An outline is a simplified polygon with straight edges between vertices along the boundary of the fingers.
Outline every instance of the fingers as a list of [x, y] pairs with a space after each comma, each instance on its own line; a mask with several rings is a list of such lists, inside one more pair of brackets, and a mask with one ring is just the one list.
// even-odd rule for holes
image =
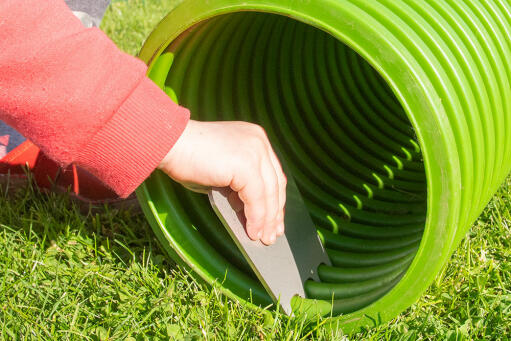
[[263, 236], [266, 212], [265, 189], [265, 184], [261, 175], [257, 170], [253, 170], [245, 174], [246, 180], [241, 182], [245, 184], [238, 190], [236, 185], [230, 187], [234, 190], [238, 192], [239, 198], [244, 202], [244, 211], [246, 219], [246, 228], [248, 236], [253, 240], [260, 240]]
[[282, 169], [281, 164], [278, 159], [273, 149], [270, 149], [270, 158], [274, 168], [277, 175], [278, 183], [278, 191], [279, 203], [277, 216], [276, 221], [276, 230], [277, 236], [283, 236], [285, 227], [284, 225], [285, 209], [286, 198], [287, 178], [284, 173]]
[[275, 154], [263, 129], [258, 127], [250, 152], [250, 157], [247, 157], [243, 167], [235, 177], [231, 183], [231, 188], [238, 193], [239, 197], [245, 206], [244, 211], [246, 219], [246, 227], [248, 236], [254, 240], [261, 240], [265, 245], [273, 244], [278, 236], [281, 236], [284, 232], [284, 208], [286, 200], [286, 190], [287, 180], [283, 172], [280, 162]]
[[261, 164], [261, 173], [265, 186], [265, 204], [266, 208], [263, 234], [261, 240], [266, 245], [272, 244], [275, 242], [277, 235], [277, 218], [279, 206], [279, 187], [277, 175], [275, 169], [268, 153], [266, 153], [266, 156]]

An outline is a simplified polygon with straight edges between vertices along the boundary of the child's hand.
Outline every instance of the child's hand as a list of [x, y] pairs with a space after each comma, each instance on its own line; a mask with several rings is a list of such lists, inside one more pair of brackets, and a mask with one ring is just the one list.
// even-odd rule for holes
[[284, 231], [284, 208], [286, 197], [286, 177], [263, 129], [259, 125], [243, 122], [202, 122], [190, 120], [182, 135], [158, 167], [169, 175], [173, 179], [188, 188], [198, 191], [210, 187], [229, 187], [238, 193], [239, 197], [245, 205], [244, 210], [247, 221], [246, 227], [248, 236], [255, 241], [259, 239], [266, 244], [272, 244], [278, 236], [282, 235]]

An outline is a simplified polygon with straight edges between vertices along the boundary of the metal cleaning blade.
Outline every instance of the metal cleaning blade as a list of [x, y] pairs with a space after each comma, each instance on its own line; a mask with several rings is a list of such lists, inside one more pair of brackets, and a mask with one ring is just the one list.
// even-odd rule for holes
[[274, 302], [280, 302], [280, 306], [287, 315], [292, 315], [291, 300], [295, 295], [306, 297], [304, 286], [305, 281], [309, 279], [319, 280], [317, 269], [320, 264], [330, 265], [330, 261], [316, 231], [315, 227], [293, 178], [288, 174], [287, 194], [285, 214], [285, 232], [283, 236], [279, 237], [273, 245], [267, 246], [259, 241], [253, 241], [248, 237], [245, 229], [243, 208], [238, 207], [237, 211], [232, 207], [229, 201], [229, 196], [233, 191], [229, 188], [213, 188], [208, 192], [211, 205], [216, 213]]

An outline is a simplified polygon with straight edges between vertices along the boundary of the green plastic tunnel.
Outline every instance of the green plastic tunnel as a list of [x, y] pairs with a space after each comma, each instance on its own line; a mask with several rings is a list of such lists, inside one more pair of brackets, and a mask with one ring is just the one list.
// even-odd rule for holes
[[[388, 321], [415, 302], [430, 284], [511, 169], [511, 4], [506, 0], [314, 0], [185, 0], [162, 20], [148, 38], [139, 55], [150, 67], [149, 76], [174, 99], [191, 110], [192, 118], [200, 120], [248, 120], [263, 125], [276, 148], [284, 154], [333, 265], [318, 268], [321, 282], [306, 282], [308, 298], [294, 301], [296, 312], [313, 306], [326, 315], [332, 312], [331, 322], [347, 331]], [[157, 171], [137, 190], [143, 209], [161, 243], [175, 260], [193, 270], [197, 277], [220, 288], [228, 297], [262, 306], [272, 302], [210, 207], [207, 197], [185, 190]]]

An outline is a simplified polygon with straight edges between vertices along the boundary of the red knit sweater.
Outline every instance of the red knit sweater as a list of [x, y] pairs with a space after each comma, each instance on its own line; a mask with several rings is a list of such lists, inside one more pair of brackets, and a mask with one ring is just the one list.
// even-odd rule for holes
[[189, 119], [189, 112], [173, 103], [163, 92], [146, 77], [146, 67], [143, 62], [120, 51], [104, 33], [97, 28], [85, 29], [62, 0], [0, 0], [0, 119], [6, 122], [35, 143], [49, 156], [63, 165], [73, 162], [88, 170], [123, 197], [129, 195], [157, 166], [181, 134]]

